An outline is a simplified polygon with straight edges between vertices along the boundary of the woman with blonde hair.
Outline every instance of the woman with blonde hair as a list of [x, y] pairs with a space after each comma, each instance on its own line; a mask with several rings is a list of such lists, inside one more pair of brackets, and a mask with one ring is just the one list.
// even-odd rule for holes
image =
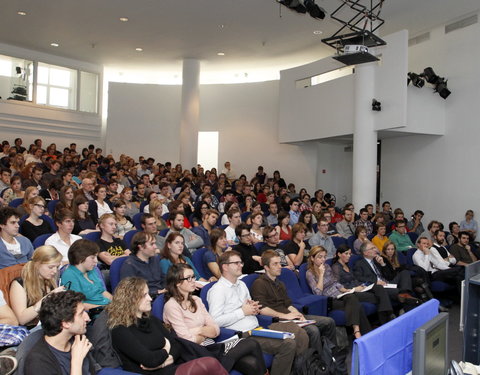
[[41, 235], [50, 233], [54, 233], [54, 230], [51, 228], [49, 223], [45, 220], [40, 217], [45, 213], [46, 207], [46, 203], [43, 197], [37, 196], [29, 200], [30, 215], [24, 220], [20, 226], [20, 231], [22, 235], [26, 237], [33, 242], [37, 237]]
[[32, 328], [38, 324], [38, 314], [44, 297], [53, 292], [64, 291], [64, 286], [58, 287], [58, 270], [61, 264], [62, 256], [53, 246], [44, 245], [37, 248], [34, 252], [31, 260], [25, 264], [20, 278], [13, 280], [10, 286], [10, 304], [18, 320], [20, 325], [24, 325], [28, 328]]
[[197, 350], [196, 359], [186, 359], [187, 351], [183, 350], [181, 342], [173, 337], [165, 327], [162, 321], [150, 315], [152, 301], [146, 281], [138, 277], [128, 277], [121, 280], [116, 289], [111, 303], [106, 309], [108, 316], [107, 325], [111, 332], [112, 345], [121, 359], [123, 370], [140, 374], [167, 375], [190, 373], [195, 368], [195, 375], [226, 375], [227, 371], [222, 366], [217, 359], [210, 357], [199, 358], [198, 352], [202, 351], [202, 347], [192, 343], [189, 348]]
[[[354, 293], [362, 291], [364, 287], [356, 287], [348, 289], [338, 282], [329, 265], [325, 263], [326, 260], [327, 250], [321, 246], [314, 246], [310, 251], [308, 259], [308, 269], [306, 275], [307, 282], [314, 294], [318, 295], [322, 295], [333, 298], [332, 303], [332, 309], [340, 309], [345, 311], [346, 321], [346, 325], [353, 328], [354, 337], [357, 338], [371, 330], [371, 326], [357, 297]], [[338, 298], [339, 295], [347, 292], [351, 293]]]
[[27, 215], [25, 214], [30, 214], [30, 208], [29, 201], [30, 199], [39, 195], [39, 192], [38, 188], [34, 186], [30, 186], [25, 190], [24, 199], [23, 203], [19, 206], [16, 209], [20, 216]]
[[163, 209], [163, 204], [161, 200], [159, 199], [155, 199], [149, 202], [149, 213], [154, 216], [156, 220], [157, 230], [158, 231], [168, 228], [168, 227], [165, 221], [162, 217]]

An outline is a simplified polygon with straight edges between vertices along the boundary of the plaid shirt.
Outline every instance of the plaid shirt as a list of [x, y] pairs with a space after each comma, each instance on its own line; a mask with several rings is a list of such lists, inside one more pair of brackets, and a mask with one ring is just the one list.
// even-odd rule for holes
[[373, 224], [371, 221], [367, 220], [368, 221], [363, 221], [360, 219], [354, 222], [355, 228], [360, 227], [358, 226], [363, 226], [366, 228], [367, 232], [367, 236], [373, 233]]

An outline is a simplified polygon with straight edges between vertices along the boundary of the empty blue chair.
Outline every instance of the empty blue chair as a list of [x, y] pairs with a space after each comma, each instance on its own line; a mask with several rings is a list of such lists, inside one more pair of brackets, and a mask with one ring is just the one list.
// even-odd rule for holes
[[110, 280], [111, 288], [112, 292], [113, 292], [120, 281], [121, 280], [120, 273], [121, 268], [123, 264], [128, 258], [126, 255], [125, 257], [121, 257], [114, 260], [111, 265], [110, 268]]
[[132, 217], [132, 219], [133, 223], [136, 229], [140, 231], [144, 229], [142, 228], [141, 223], [141, 218], [143, 214], [144, 213], [140, 212], [136, 214]]
[[34, 248], [35, 249], [39, 247], [44, 245], [46, 240], [51, 236], [52, 236], [51, 232], [50, 234], [45, 234], [41, 235], [36, 238], [35, 239], [32, 244]]
[[16, 208], [22, 204], [24, 200], [23, 198], [15, 198], [17, 199], [13, 199], [9, 204], [10, 207]]
[[126, 233], [125, 234], [123, 239], [125, 243], [126, 243], [128, 248], [131, 249], [131, 242], [134, 235], [140, 231], [132, 229]]
[[195, 251], [192, 255], [192, 261], [196, 269], [202, 278], [208, 279], [209, 272], [205, 269], [205, 266], [203, 262], [203, 257], [205, 253], [209, 249], [205, 248], [200, 248]]

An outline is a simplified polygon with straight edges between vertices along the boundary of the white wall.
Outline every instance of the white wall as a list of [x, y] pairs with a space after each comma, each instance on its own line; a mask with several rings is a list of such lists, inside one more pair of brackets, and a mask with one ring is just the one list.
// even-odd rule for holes
[[[415, 209], [423, 209], [426, 214], [425, 220], [438, 219], [447, 224], [452, 220], [461, 220], [466, 210], [470, 208], [479, 213], [478, 187], [480, 180], [478, 172], [479, 159], [478, 144], [480, 137], [479, 111], [480, 101], [480, 77], [478, 65], [480, 58], [480, 50], [476, 47], [480, 34], [480, 24], [476, 24], [444, 35], [443, 28], [432, 30], [430, 40], [409, 48], [409, 63], [410, 71], [421, 72], [425, 67], [432, 66], [436, 73], [449, 79], [448, 85], [452, 93], [445, 101], [437, 94], [433, 94], [427, 84], [415, 94], [429, 97], [438, 102], [438, 111], [445, 113], [445, 136], [410, 136], [383, 140], [382, 149], [382, 199], [391, 200], [393, 207], [403, 207], [409, 216]], [[435, 121], [435, 117], [428, 111], [417, 114], [427, 121]]]
[[[245, 173], [249, 179], [253, 177], [259, 165], [263, 165], [267, 174], [272, 175], [275, 168], [279, 170], [286, 181], [294, 181], [299, 188], [304, 187], [311, 191], [315, 189], [317, 166], [317, 145], [313, 142], [294, 145], [278, 143], [277, 117], [278, 113], [278, 81], [256, 83], [220, 85], [200, 85], [200, 114], [199, 131], [219, 131], [219, 170], [228, 159], [238, 174]], [[180, 86], [125, 84], [111, 82], [109, 86], [109, 103], [107, 129], [107, 151], [117, 156], [122, 153], [127, 153], [135, 157], [141, 155], [154, 157], [158, 161], [170, 161], [175, 164], [179, 159], [179, 133], [181, 90]]]
[[179, 160], [179, 135], [181, 86], [135, 84], [110, 82], [108, 96], [108, 116], [106, 134], [106, 151], [117, 157], [123, 153], [137, 158], [141, 155], [155, 158], [157, 162], [171, 161], [176, 164]]

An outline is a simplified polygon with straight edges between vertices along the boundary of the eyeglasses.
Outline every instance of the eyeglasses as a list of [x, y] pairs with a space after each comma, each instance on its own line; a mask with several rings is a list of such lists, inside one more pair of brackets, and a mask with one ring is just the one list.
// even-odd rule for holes
[[34, 206], [38, 207], [45, 208], [45, 206], [40, 204], [34, 204]]
[[244, 262], [242, 261], [236, 261], [232, 262], [225, 263], [227, 264], [234, 264], [238, 266], [239, 265], [243, 266], [244, 264]]
[[195, 277], [194, 275], [190, 275], [190, 276], [179, 279], [182, 281], [187, 281], [192, 282], [190, 281], [195, 281]]
[[251, 233], [246, 233], [248, 234], [241, 234], [240, 237], [242, 237], [242, 238], [251, 236]]

